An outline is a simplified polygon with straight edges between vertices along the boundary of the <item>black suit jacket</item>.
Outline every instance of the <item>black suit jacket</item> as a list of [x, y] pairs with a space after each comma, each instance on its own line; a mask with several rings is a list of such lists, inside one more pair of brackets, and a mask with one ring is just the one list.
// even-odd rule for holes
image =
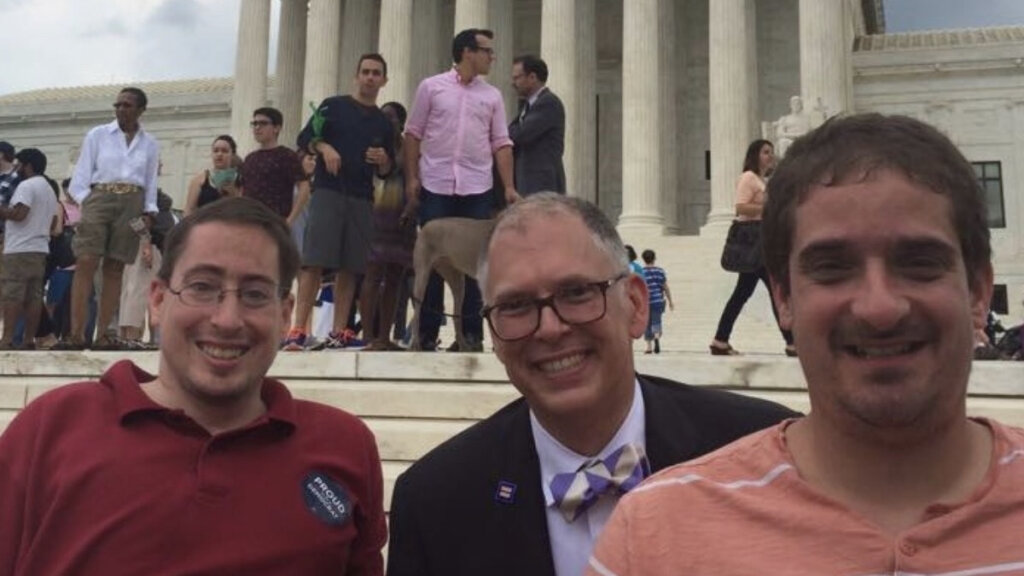
[[[519, 399], [429, 452], [398, 478], [393, 494], [390, 516], [391, 536], [387, 569], [389, 576], [554, 576], [539, 466], [525, 400]], [[638, 375], [645, 406], [646, 450], [653, 471], [700, 456], [741, 437], [798, 414], [778, 404], [718, 390], [690, 386], [658, 378]], [[511, 502], [496, 496], [501, 482], [516, 486]]]
[[565, 124], [565, 112], [561, 100], [546, 87], [538, 96], [521, 122], [518, 117], [509, 125], [509, 135], [514, 143], [514, 179], [517, 192], [524, 196], [541, 191], [566, 192], [565, 174], [563, 164]]

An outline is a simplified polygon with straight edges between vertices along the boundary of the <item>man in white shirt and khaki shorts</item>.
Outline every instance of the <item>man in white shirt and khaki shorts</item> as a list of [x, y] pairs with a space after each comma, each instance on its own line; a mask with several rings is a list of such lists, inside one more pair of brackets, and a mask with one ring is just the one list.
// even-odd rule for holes
[[88, 302], [96, 269], [102, 259], [102, 287], [98, 295], [99, 307], [96, 324], [100, 330], [92, 345], [92, 349], [121, 349], [117, 335], [104, 332], [118, 306], [124, 265], [135, 261], [141, 235], [147, 234], [152, 215], [157, 212], [157, 179], [159, 160], [159, 147], [155, 139], [141, 127], [139, 119], [146, 109], [147, 97], [141, 89], [129, 87], [121, 90], [114, 104], [116, 118], [113, 122], [95, 127], [87, 133], [71, 180], [70, 195], [82, 206], [82, 219], [77, 230], [73, 246], [77, 258], [71, 298], [71, 332], [55, 349], [80, 350], [85, 348], [85, 327]]

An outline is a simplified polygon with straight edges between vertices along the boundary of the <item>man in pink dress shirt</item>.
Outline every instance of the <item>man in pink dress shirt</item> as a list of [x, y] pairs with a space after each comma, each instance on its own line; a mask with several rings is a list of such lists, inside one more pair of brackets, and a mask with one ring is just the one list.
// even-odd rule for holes
[[[496, 187], [492, 171], [496, 163], [506, 203], [513, 203], [518, 197], [513, 182], [512, 142], [508, 133], [502, 94], [480, 76], [487, 75], [495, 58], [492, 31], [479, 29], [466, 29], [455, 36], [452, 47], [453, 69], [423, 80], [418, 87], [406, 127], [405, 160], [407, 206], [406, 218], [417, 217], [421, 226], [436, 218], [453, 217], [484, 219], [491, 217], [494, 208], [491, 190]], [[440, 278], [434, 273], [427, 291], [420, 326], [420, 340], [426, 349], [435, 348], [443, 304], [443, 286]], [[482, 319], [479, 315], [481, 300], [476, 282], [467, 278], [465, 299], [462, 311], [463, 329], [474, 350], [482, 351]]]

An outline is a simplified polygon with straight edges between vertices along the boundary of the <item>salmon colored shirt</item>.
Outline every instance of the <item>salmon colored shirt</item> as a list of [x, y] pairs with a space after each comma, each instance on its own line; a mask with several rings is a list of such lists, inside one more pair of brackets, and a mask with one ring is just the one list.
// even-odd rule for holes
[[[766, 201], [765, 191], [766, 187], [765, 181], [758, 175], [751, 171], [745, 171], [738, 179], [736, 187], [736, 204], [759, 204], [763, 206]], [[737, 220], [743, 221], [756, 220], [760, 220], [760, 217], [753, 217], [742, 215], [737, 215]]]
[[785, 441], [785, 429], [791, 420], [746, 437], [704, 457], [663, 470], [622, 498], [589, 560], [588, 576], [623, 576], [878, 575], [1024, 575], [1024, 431], [979, 418], [993, 433], [993, 452], [986, 478], [964, 502], [930, 505], [925, 520], [893, 537], [836, 501], [816, 491], [800, 477]]

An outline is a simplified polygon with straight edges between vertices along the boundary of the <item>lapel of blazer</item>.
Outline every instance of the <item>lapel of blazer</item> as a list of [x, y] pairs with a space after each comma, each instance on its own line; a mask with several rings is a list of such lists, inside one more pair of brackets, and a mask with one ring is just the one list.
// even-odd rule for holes
[[692, 457], [696, 448], [696, 430], [686, 413], [675, 408], [676, 402], [671, 396], [670, 392], [638, 375], [645, 406], [646, 452], [653, 472], [683, 461]]
[[506, 567], [508, 576], [527, 574], [534, 576], [554, 576], [554, 566], [551, 554], [544, 499], [540, 484], [539, 462], [532, 434], [527, 403], [523, 401], [509, 421], [503, 438], [504, 448], [496, 450], [492, 468], [495, 493], [502, 482], [513, 484], [516, 488], [513, 502], [502, 502], [495, 498], [489, 504], [496, 509], [492, 517], [500, 525], [496, 533], [506, 535], [501, 541], [493, 542], [495, 557], [503, 559], [502, 566]]

